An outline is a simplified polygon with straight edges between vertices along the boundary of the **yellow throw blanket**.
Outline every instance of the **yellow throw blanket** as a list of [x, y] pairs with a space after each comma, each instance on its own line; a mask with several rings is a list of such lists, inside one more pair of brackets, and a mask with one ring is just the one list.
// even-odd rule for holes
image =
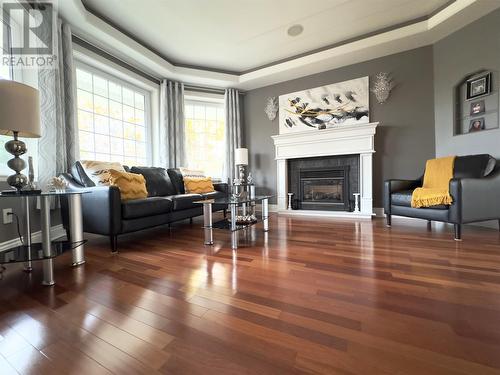
[[450, 205], [453, 201], [449, 191], [449, 182], [453, 177], [455, 156], [449, 156], [451, 157], [446, 157], [429, 160], [427, 161], [425, 170], [423, 187], [415, 189], [412, 196], [411, 206], [415, 208], [435, 206], [436, 205]]

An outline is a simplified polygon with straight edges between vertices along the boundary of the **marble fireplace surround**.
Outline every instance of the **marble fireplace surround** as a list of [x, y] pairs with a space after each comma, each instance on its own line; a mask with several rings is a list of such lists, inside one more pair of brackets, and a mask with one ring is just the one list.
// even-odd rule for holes
[[[343, 125], [330, 129], [323, 130], [299, 132], [272, 136], [275, 147], [275, 156], [277, 163], [277, 196], [278, 212], [284, 214], [315, 216], [370, 218], [374, 215], [373, 210], [373, 163], [372, 158], [374, 151], [374, 138], [378, 122], [363, 124]], [[287, 210], [288, 191], [287, 160], [291, 159], [328, 156], [336, 156], [338, 155], [360, 155], [359, 165], [360, 207], [360, 212], [331, 211], [295, 210], [291, 211]]]

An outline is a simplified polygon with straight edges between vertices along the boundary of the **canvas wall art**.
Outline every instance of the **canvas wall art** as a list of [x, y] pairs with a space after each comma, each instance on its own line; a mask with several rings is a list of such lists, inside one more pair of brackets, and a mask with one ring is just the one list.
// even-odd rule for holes
[[322, 129], [349, 124], [369, 123], [369, 77], [364, 77], [351, 80], [279, 96], [279, 128], [280, 134]]

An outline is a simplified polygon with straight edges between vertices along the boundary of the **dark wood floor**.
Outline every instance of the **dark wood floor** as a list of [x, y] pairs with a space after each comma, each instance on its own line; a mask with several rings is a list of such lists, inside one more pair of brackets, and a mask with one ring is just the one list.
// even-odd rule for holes
[[0, 284], [0, 374], [7, 374], [294, 374], [500, 374], [500, 232], [491, 229], [465, 228], [463, 242], [453, 242], [451, 228], [436, 224], [429, 233], [424, 222], [394, 219], [393, 228], [386, 228], [381, 220], [370, 222], [289, 218], [273, 215], [270, 232], [265, 236], [259, 225], [248, 233], [247, 245], [232, 253], [228, 234], [216, 232], [215, 247], [203, 247], [200, 221], [179, 223], [171, 230], [160, 228], [125, 237], [120, 242], [121, 253], [115, 257], [109, 253], [107, 239], [93, 238], [87, 246], [85, 267], [69, 268], [69, 253], [56, 261], [57, 286], [51, 288], [40, 286], [41, 271], [38, 265], [31, 277], [10, 266]]

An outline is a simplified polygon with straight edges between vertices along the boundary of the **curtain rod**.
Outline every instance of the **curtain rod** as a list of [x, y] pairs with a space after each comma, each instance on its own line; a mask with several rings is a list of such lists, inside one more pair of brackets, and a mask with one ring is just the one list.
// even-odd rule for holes
[[[159, 85], [161, 83], [162, 79], [151, 75], [141, 70], [114, 56], [100, 48], [81, 38], [74, 34], [72, 36], [72, 41], [77, 44], [84, 48], [89, 50], [110, 61], [120, 66], [137, 74], [142, 77]], [[225, 89], [210, 87], [201, 86], [189, 84], [184, 84], [185, 90], [208, 93], [212, 93], [224, 95]], [[244, 92], [240, 91], [240, 95], [244, 95]]]

